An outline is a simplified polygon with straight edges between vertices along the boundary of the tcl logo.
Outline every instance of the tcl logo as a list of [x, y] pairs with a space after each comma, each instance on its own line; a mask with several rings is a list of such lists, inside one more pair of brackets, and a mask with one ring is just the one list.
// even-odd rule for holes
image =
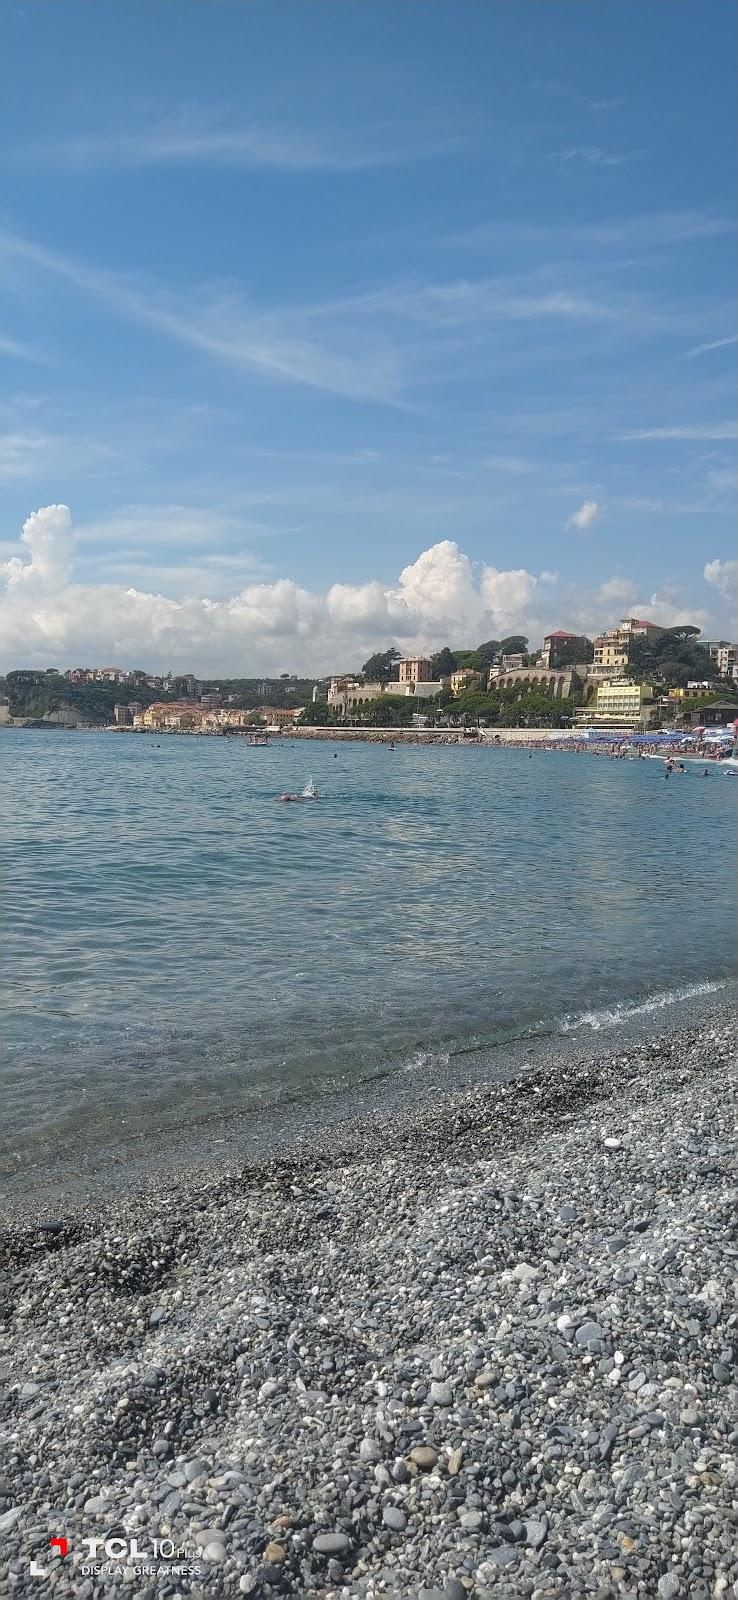
[[[49, 1545], [52, 1551], [56, 1550], [63, 1560], [67, 1557], [69, 1550], [69, 1545], [67, 1537], [55, 1536], [50, 1538]], [[33, 1559], [30, 1563], [30, 1575], [36, 1577], [43, 1577], [47, 1576], [47, 1569], [43, 1567]]]

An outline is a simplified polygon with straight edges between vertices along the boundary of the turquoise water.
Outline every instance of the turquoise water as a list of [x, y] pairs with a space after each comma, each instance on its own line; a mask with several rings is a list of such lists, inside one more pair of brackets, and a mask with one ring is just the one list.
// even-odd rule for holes
[[[665, 783], [661, 764], [519, 750], [311, 744], [251, 748], [237, 740], [9, 731], [2, 735], [5, 976], [3, 1089], [9, 1166], [49, 1155], [74, 1136], [93, 1146], [158, 1131], [164, 1139], [235, 1110], [253, 1114], [337, 1094], [365, 1079], [423, 1069], [523, 1034], [608, 1025], [629, 1007], [666, 1005], [675, 994], [728, 980], [734, 961], [734, 781], [714, 771], [703, 781], [700, 767]], [[301, 788], [311, 773], [322, 796], [318, 803], [280, 806], [279, 792]]]

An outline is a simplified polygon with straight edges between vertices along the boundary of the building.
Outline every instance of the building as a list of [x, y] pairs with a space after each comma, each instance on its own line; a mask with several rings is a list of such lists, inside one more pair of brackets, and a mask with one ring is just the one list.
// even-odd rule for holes
[[600, 635], [594, 642], [594, 667], [599, 670], [625, 667], [631, 659], [632, 647], [635, 640], [652, 641], [665, 632], [663, 628], [647, 620], [624, 617], [616, 628]]
[[614, 634], [595, 637], [593, 648], [594, 652], [593, 665], [597, 672], [607, 674], [614, 668], [624, 668], [628, 663], [628, 652], [625, 644], [616, 638]]
[[[573, 653], [581, 652], [581, 660], [585, 660], [590, 641], [586, 636], [574, 634], [565, 630], [556, 630], [544, 637], [542, 649], [539, 660], [539, 665], [548, 668], [553, 668], [561, 664], [571, 664]], [[564, 657], [568, 658], [562, 661]]]
[[107, 666], [94, 669], [94, 676], [97, 681], [119, 684], [124, 684], [131, 678], [132, 674], [128, 671], [118, 666]]
[[175, 730], [199, 726], [205, 713], [199, 704], [192, 701], [181, 700], [172, 702], [155, 702], [145, 709], [137, 720], [137, 725], [156, 731]]
[[517, 653], [513, 654], [502, 654], [500, 662], [500, 669], [504, 671], [510, 671], [523, 668], [525, 664], [525, 658], [523, 653]]
[[691, 694], [708, 692], [711, 690], [715, 693], [716, 686], [714, 680], [689, 680], [685, 690], [680, 691], [680, 697], [689, 697]]
[[596, 690], [594, 702], [587, 707], [585, 719], [593, 724], [642, 726], [650, 721], [656, 710], [652, 685], [634, 682], [630, 679], [617, 678], [600, 684]]
[[734, 728], [738, 726], [738, 703], [734, 702], [728, 703], [704, 703], [699, 707], [688, 712], [686, 718], [687, 723], [693, 726]]
[[725, 641], [711, 641], [707, 646], [711, 660], [718, 674], [724, 677], [736, 677], [736, 645]]
[[441, 685], [435, 681], [400, 682], [393, 680], [368, 683], [348, 676], [330, 678], [327, 697], [328, 706], [344, 717], [363, 705], [385, 694], [423, 700], [431, 699], [440, 692]]
[[400, 683], [422, 683], [432, 681], [432, 669], [431, 662], [427, 657], [402, 658], [398, 663], [398, 679]]
[[648, 619], [636, 619], [632, 617], [622, 618], [617, 631], [627, 639], [641, 638], [654, 639], [667, 630]]
[[527, 689], [537, 690], [552, 699], [569, 697], [579, 692], [591, 671], [587, 664], [551, 670], [541, 665], [519, 668], [507, 671], [494, 667], [489, 671], [488, 686], [490, 691], [520, 685], [521, 692]]
[[127, 726], [132, 724], [132, 717], [130, 709], [127, 704], [115, 704], [113, 708], [113, 713], [114, 721], [116, 726]]
[[457, 696], [467, 691], [480, 687], [482, 683], [482, 676], [480, 672], [470, 668], [461, 668], [452, 673], [449, 680], [452, 693]]
[[296, 717], [303, 708], [292, 708], [264, 707], [259, 710], [259, 719], [261, 723], [275, 729], [293, 725]]
[[199, 700], [203, 693], [203, 683], [190, 674], [185, 674], [177, 677], [175, 681], [183, 696], [190, 700]]

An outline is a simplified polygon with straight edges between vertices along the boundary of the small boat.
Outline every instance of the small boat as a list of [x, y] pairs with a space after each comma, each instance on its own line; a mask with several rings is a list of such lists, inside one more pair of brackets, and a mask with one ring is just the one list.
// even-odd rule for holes
[[247, 741], [249, 746], [256, 747], [264, 747], [268, 746], [269, 742], [267, 735], [264, 733], [254, 733], [249, 736]]

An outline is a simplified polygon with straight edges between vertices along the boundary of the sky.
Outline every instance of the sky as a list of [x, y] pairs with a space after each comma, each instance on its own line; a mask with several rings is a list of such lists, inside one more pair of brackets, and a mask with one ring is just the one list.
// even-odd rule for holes
[[700, 626], [708, 637], [735, 637], [735, 10], [728, 0], [515, 0], [279, 0], [95, 0], [36, 0], [4, 9], [4, 289], [0, 319], [5, 409], [0, 594], [0, 667], [111, 664], [226, 674], [348, 670], [377, 648], [428, 649], [562, 627], [592, 634], [627, 613]]

